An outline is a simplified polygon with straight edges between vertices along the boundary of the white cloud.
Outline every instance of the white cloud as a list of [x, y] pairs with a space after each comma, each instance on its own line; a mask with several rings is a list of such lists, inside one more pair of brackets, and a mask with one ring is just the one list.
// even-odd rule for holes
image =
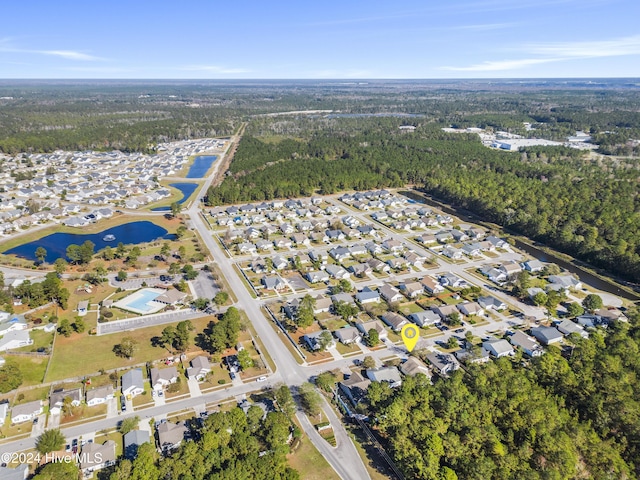
[[543, 43], [537, 44], [531, 44], [524, 47], [534, 54], [566, 57], [575, 58], [587, 58], [636, 55], [640, 54], [640, 35], [635, 35], [611, 40], [572, 42]]
[[619, 56], [640, 55], [640, 35], [631, 36], [608, 40], [575, 42], [556, 42], [529, 44], [523, 46], [518, 49], [528, 58], [492, 61], [486, 61], [468, 66], [457, 67], [453, 66], [441, 66], [439, 70], [476, 72], [491, 71], [503, 71], [514, 70], [534, 65], [562, 61]]
[[57, 56], [68, 59], [72, 60], [85, 61], [93, 61], [102, 60], [104, 59], [80, 52], [67, 50], [43, 50], [41, 51], [24, 51], [31, 53], [37, 53], [45, 55]]

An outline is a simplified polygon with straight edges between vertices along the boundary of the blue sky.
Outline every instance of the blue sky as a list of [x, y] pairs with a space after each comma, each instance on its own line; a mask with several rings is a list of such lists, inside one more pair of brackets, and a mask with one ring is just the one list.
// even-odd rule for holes
[[405, 0], [397, 2], [372, 0], [272, 1], [167, 0], [17, 1], [4, 2], [0, 35], [0, 78], [190, 78], [197, 79], [338, 78], [512, 78], [557, 77], [640, 77], [640, 0]]

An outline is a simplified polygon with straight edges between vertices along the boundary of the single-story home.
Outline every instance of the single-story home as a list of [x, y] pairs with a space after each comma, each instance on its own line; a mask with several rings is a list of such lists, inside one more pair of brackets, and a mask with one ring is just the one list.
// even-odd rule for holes
[[507, 340], [501, 339], [489, 339], [491, 340], [484, 341], [482, 345], [493, 357], [498, 358], [505, 356], [513, 356], [515, 352], [511, 344]]
[[86, 474], [114, 465], [116, 462], [116, 444], [114, 440], [109, 440], [101, 444], [90, 442], [85, 444], [82, 448], [80, 459], [80, 469]]
[[552, 327], [546, 327], [543, 326], [539, 327], [535, 327], [531, 329], [531, 335], [534, 337], [544, 345], [547, 346], [551, 344], [558, 343], [563, 339], [563, 335], [556, 328]]
[[398, 387], [402, 384], [402, 379], [400, 373], [396, 367], [383, 367], [375, 369], [366, 369], [366, 376], [372, 381], [381, 382], [385, 382], [389, 384], [392, 388]]
[[149, 432], [146, 430], [133, 430], [124, 435], [124, 455], [126, 459], [133, 460], [137, 455], [138, 448], [143, 444], [151, 441]]
[[166, 454], [179, 447], [183, 440], [188, 430], [184, 422], [178, 422], [177, 424], [169, 421], [163, 421], [158, 425], [157, 430], [158, 438], [161, 450]]
[[113, 385], [109, 384], [86, 391], [86, 402], [88, 406], [93, 406], [105, 403], [110, 400], [114, 398], [114, 390]]
[[24, 404], [16, 405], [12, 408], [11, 415], [11, 423], [21, 423], [32, 420], [43, 412], [42, 402], [39, 400], [34, 401], [30, 402]]
[[199, 355], [192, 359], [190, 363], [191, 367], [187, 368], [187, 376], [190, 378], [195, 378], [199, 381], [203, 381], [205, 377], [211, 370], [211, 365], [208, 358], [203, 355]]
[[175, 366], [171, 366], [163, 369], [155, 368], [151, 368], [150, 373], [151, 385], [154, 390], [161, 390], [169, 385], [177, 382], [179, 374]]
[[523, 353], [529, 357], [536, 357], [542, 355], [543, 351], [542, 347], [534, 338], [527, 335], [523, 332], [517, 329], [509, 338], [510, 343], [516, 347], [522, 349]]
[[333, 333], [340, 343], [347, 345], [358, 342], [362, 338], [362, 334], [354, 327], [350, 326], [348, 327], [344, 327], [334, 331]]
[[121, 380], [122, 390], [122, 394], [127, 397], [134, 397], [143, 393], [144, 391], [144, 383], [142, 370], [140, 368], [130, 370], [121, 376]]

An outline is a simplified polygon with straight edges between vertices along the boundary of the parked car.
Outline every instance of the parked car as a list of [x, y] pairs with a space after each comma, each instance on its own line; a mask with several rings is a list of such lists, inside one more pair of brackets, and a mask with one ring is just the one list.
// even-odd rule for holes
[[261, 376], [256, 379], [256, 382], [263, 382], [267, 380], [267, 377], [265, 376]]

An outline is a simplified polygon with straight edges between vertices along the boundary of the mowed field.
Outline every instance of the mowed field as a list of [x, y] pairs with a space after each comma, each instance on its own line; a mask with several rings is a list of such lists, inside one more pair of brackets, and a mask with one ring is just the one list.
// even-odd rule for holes
[[[159, 359], [171, 354], [167, 349], [152, 345], [151, 338], [160, 336], [163, 329], [172, 324], [165, 324], [157, 326], [136, 330], [101, 336], [95, 336], [85, 333], [79, 334], [75, 333], [67, 338], [60, 335], [56, 336], [51, 364], [45, 381], [52, 381], [98, 373], [101, 369], [106, 370], [126, 367]], [[138, 343], [135, 355], [130, 360], [116, 356], [113, 352], [113, 347], [121, 342], [124, 337], [131, 337]], [[192, 334], [192, 339], [196, 334], [201, 332], [214, 317], [210, 316], [192, 320], [195, 330]], [[199, 351], [193, 344], [189, 351]]]

